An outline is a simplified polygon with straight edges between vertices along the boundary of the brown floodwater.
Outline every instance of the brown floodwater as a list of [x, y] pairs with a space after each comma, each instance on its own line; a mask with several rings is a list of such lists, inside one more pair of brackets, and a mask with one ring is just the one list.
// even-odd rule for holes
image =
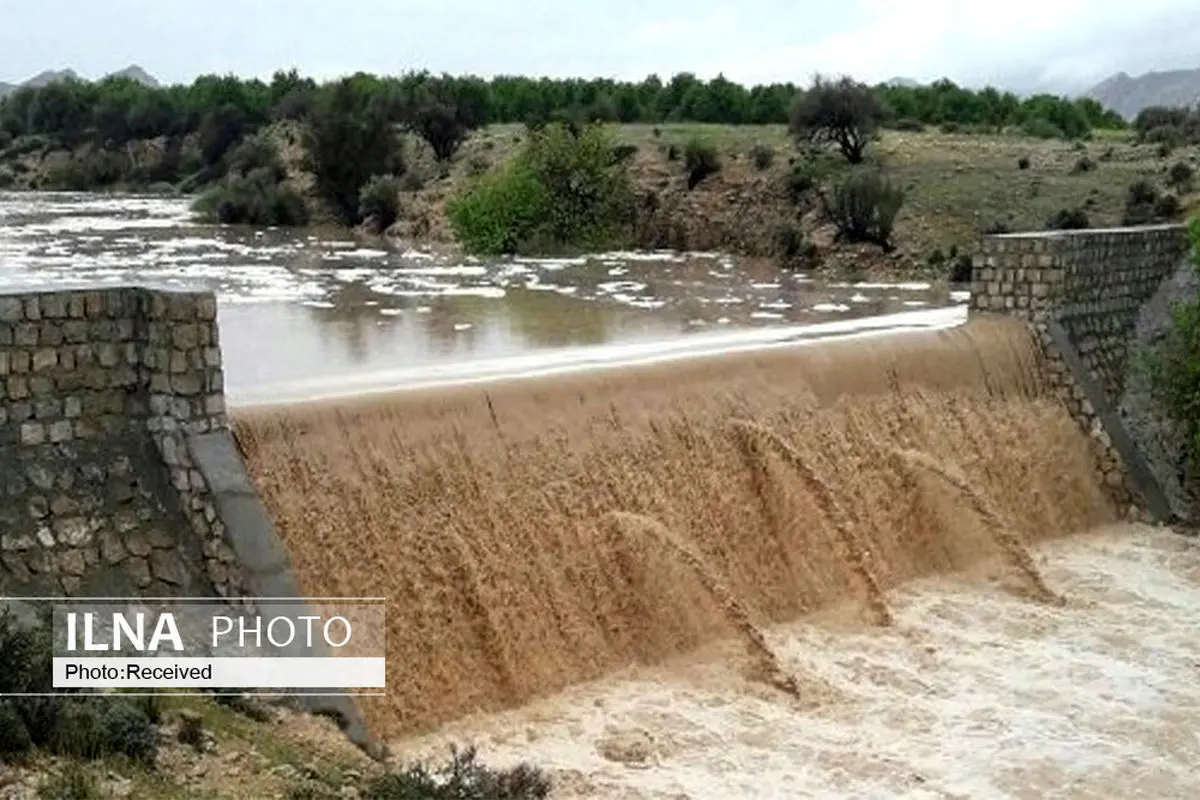
[[230, 401], [242, 404], [540, 372], [758, 346], [810, 336], [842, 334], [865, 328], [940, 327], [962, 321], [966, 294], [923, 283], [825, 283], [760, 262], [749, 262], [718, 254], [610, 253], [559, 259], [512, 258], [484, 260], [399, 248], [378, 240], [357, 240], [347, 232], [237, 228], [194, 224], [185, 198], [56, 193], [0, 193], [0, 291], [39, 289], [65, 285], [138, 283], [179, 288], [210, 288], [217, 293]]

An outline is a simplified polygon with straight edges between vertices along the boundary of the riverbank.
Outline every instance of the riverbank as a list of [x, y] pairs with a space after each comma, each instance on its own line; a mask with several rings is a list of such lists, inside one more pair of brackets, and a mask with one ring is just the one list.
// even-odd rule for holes
[[[897, 220], [892, 253], [874, 246], [836, 243], [836, 229], [825, 218], [816, 189], [837, 179], [849, 168], [833, 157], [820, 159], [816, 186], [800, 186], [797, 177], [799, 156], [784, 126], [661, 125], [611, 125], [616, 146], [628, 149], [629, 178], [642, 201], [636, 228], [637, 247], [695, 252], [716, 251], [785, 261], [803, 247], [804, 267], [828, 273], [935, 278], [962, 275], [962, 255], [987, 231], [1045, 229], [1055, 215], [1082, 214], [1091, 228], [1123, 224], [1130, 185], [1141, 180], [1178, 199], [1181, 213], [1198, 206], [1193, 187], [1175, 185], [1169, 177], [1178, 164], [1200, 166], [1200, 146], [1164, 151], [1157, 145], [1136, 143], [1129, 134], [1097, 133], [1093, 141], [1077, 142], [1012, 135], [885, 131], [868, 151], [868, 160], [906, 192]], [[399, 217], [386, 234], [402, 244], [451, 251], [456, 245], [445, 204], [476, 177], [505, 163], [519, 151], [529, 132], [521, 125], [494, 125], [474, 132], [449, 162], [437, 162], [427, 144], [414, 136], [404, 135], [405, 171], [400, 180]], [[79, 188], [61, 184], [66, 166], [97, 157], [93, 152], [44, 149], [44, 143], [18, 139], [0, 154], [0, 182], [14, 189]], [[311, 199], [312, 178], [306, 174], [298, 123], [278, 123], [267, 129], [287, 171], [289, 184]], [[719, 168], [690, 189], [683, 153], [689, 141], [707, 142], [718, 156]], [[168, 157], [162, 140], [128, 145], [123, 155], [140, 165], [137, 175], [153, 176], [157, 161]], [[195, 181], [176, 184], [145, 184], [139, 187], [167, 193], [196, 189]], [[328, 220], [329, 212], [310, 200], [313, 221]]]

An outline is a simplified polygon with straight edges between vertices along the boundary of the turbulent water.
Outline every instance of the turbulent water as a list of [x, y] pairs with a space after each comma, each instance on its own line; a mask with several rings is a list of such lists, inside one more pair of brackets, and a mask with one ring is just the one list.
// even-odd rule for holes
[[389, 597], [389, 696], [365, 707], [375, 729], [387, 735], [409, 734], [472, 712], [503, 710], [630, 665], [657, 663], [731, 635], [746, 646], [745, 676], [806, 706], [823, 702], [831, 690], [817, 676], [782, 668], [754, 626], [790, 620], [849, 599], [862, 601], [868, 623], [888, 622], [884, 593], [915, 576], [963, 568], [992, 555], [1008, 560], [1013, 588], [1037, 602], [1049, 600], [1023, 543], [1091, 528], [1116, 517], [1094, 468], [1095, 451], [1061, 406], [1040, 392], [1036, 352], [1023, 325], [984, 320], [950, 331], [903, 334], [627, 369], [347, 401], [241, 411], [234, 421], [253, 476], [288, 547], [306, 592], [323, 595], [369, 594]]
[[716, 255], [661, 253], [613, 253], [573, 259], [508, 259], [484, 261], [393, 249], [379, 241], [357, 241], [337, 231], [249, 230], [191, 224], [186, 199], [91, 195], [0, 193], [0, 291], [82, 283], [144, 283], [180, 288], [204, 287], [218, 292], [229, 401], [238, 404], [555, 369], [578, 364], [618, 361], [743, 346], [785, 337], [795, 328], [907, 311], [911, 324], [939, 322], [938, 312], [961, 303], [966, 296], [922, 283], [874, 284], [823, 284], [805, 275], [784, 273], [766, 263], [747, 263]]

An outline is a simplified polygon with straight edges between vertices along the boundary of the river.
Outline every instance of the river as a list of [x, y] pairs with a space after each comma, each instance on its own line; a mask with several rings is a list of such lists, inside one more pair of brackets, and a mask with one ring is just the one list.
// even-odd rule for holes
[[360, 242], [347, 232], [219, 227], [193, 223], [186, 198], [58, 193], [0, 193], [0, 292], [81, 285], [139, 284], [181, 289], [206, 288], [217, 292], [228, 398], [234, 405], [573, 368], [579, 365], [634, 361], [755, 346], [807, 336], [903, 326], [938, 326], [960, 322], [967, 294], [924, 283], [829, 283], [760, 262], [748, 262], [717, 254], [607, 253], [578, 258], [482, 260], [400, 249], [379, 240]]

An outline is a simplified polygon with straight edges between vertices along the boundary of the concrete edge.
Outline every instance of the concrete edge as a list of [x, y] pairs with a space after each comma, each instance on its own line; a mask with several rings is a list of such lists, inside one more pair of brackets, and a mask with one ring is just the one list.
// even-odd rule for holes
[[[212, 494], [218, 518], [222, 521], [251, 597], [303, 597], [291, 566], [287, 551], [258, 495], [243, 461], [240, 448], [229, 429], [187, 436], [186, 441], [194, 466], [203, 476]], [[369, 735], [363, 715], [351, 696], [294, 697], [298, 706], [312, 713], [332, 717], [346, 736], [373, 758], [381, 758], [383, 751], [381, 745]]]
[[1155, 522], [1170, 523], [1176, 519], [1166, 495], [1151, 472], [1143, 455], [1130, 435], [1120, 416], [1111, 406], [1104, 392], [1091, 377], [1065, 329], [1057, 319], [1047, 319], [1046, 324], [1047, 333], [1086, 399], [1091, 404], [1114, 447], [1121, 456], [1130, 478]]

